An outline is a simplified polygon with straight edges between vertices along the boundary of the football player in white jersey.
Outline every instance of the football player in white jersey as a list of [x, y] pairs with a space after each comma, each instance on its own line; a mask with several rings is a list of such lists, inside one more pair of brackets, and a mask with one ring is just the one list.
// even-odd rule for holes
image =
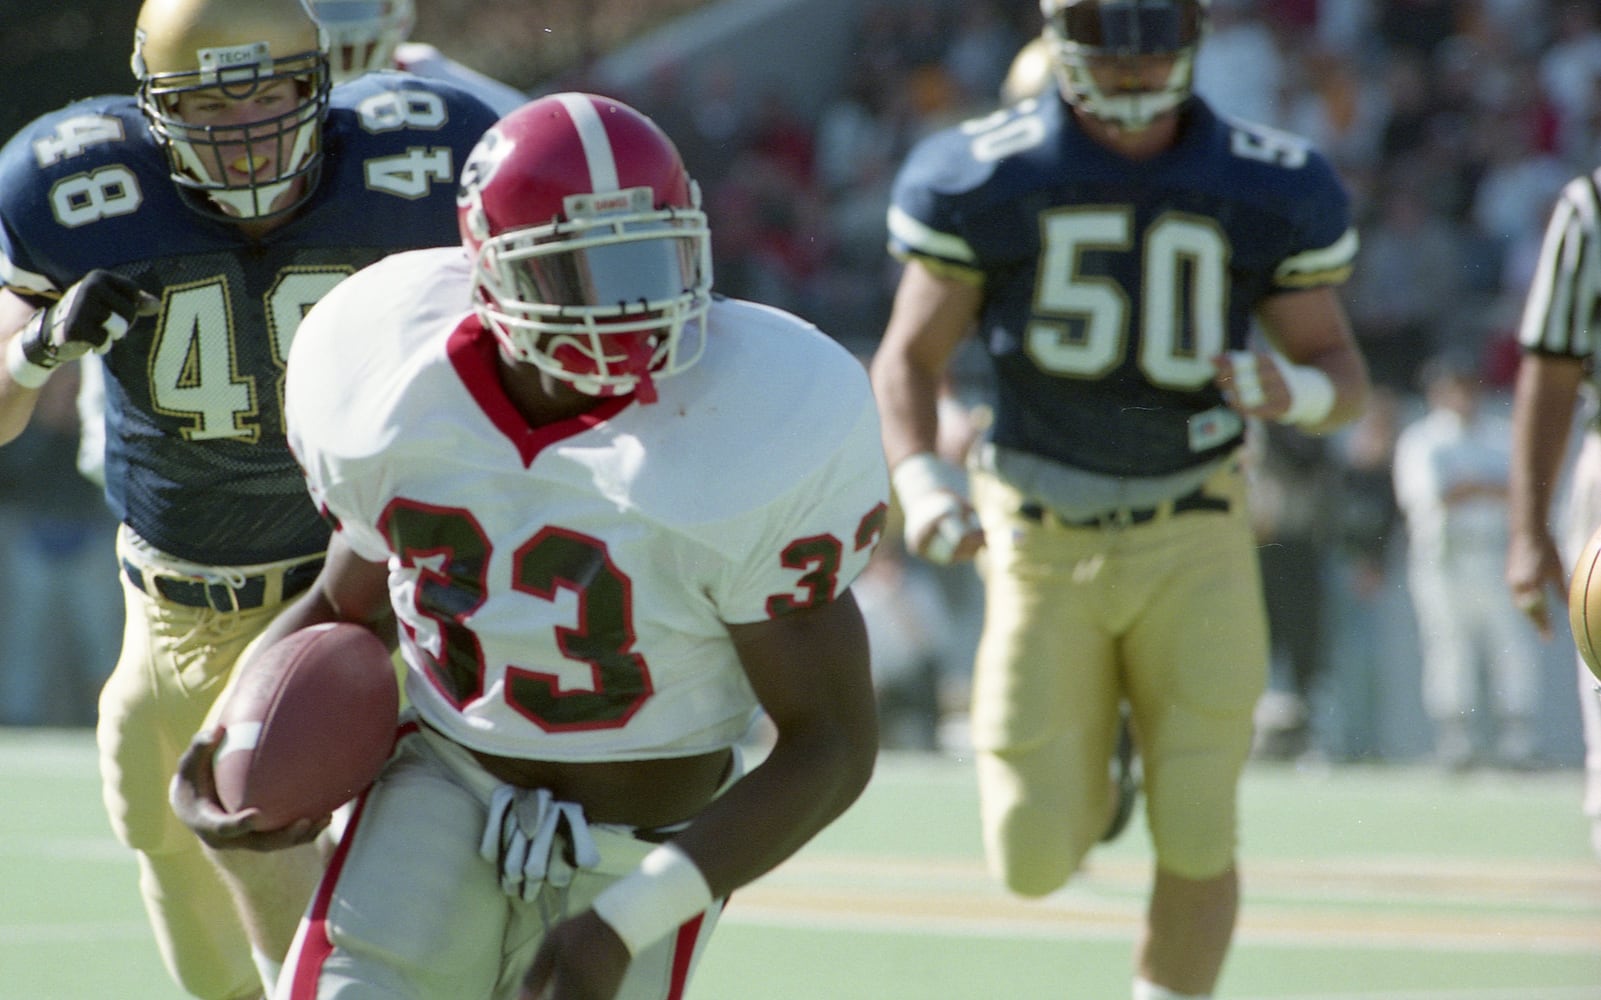
[[[788, 857], [853, 802], [873, 770], [877, 730], [864, 626], [849, 588], [885, 526], [888, 485], [877, 416], [863, 365], [837, 344], [789, 313], [712, 295], [707, 220], [673, 143], [645, 116], [609, 98], [567, 92], [533, 101], [486, 133], [468, 164], [458, 202], [464, 246], [395, 255], [341, 283], [302, 322], [286, 376], [289, 435], [314, 497], [338, 527], [325, 574], [262, 640], [334, 618], [397, 628], [414, 718], [378, 784], [360, 801], [279, 983], [278, 998], [679, 998], [727, 896]], [[249, 833], [249, 814], [226, 815], [210, 793], [208, 730], [192, 744], [174, 804], [187, 823], [214, 845], [268, 847], [306, 835], [315, 824]], [[746, 774], [736, 748], [763, 710], [777, 731], [770, 754]]]

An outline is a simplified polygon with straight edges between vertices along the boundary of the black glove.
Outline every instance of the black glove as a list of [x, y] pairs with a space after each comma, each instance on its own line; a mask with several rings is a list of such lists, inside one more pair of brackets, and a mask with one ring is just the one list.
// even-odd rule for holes
[[90, 351], [103, 352], [124, 335], [136, 316], [153, 314], [159, 307], [159, 300], [142, 290], [132, 279], [104, 270], [93, 270], [68, 288], [59, 301], [40, 311], [24, 327], [8, 352], [7, 361], [13, 377], [19, 384], [37, 388], [59, 364], [77, 359]]

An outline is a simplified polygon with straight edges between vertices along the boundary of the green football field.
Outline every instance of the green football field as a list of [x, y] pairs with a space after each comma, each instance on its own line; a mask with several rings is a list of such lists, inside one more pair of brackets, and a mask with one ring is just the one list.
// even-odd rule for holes
[[[1425, 769], [1361, 767], [1327, 770], [1253, 764], [1244, 786], [1244, 906], [1237, 940], [1218, 996], [1238, 1000], [1601, 1000], [1601, 864], [1590, 855], [1579, 811], [1579, 773], [1446, 777]], [[798, 856], [733, 899], [689, 994], [695, 1000], [1126, 1000], [1133, 943], [1149, 875], [1149, 845], [1138, 826], [1091, 857], [1091, 866], [1061, 892], [1041, 902], [1013, 900], [988, 880], [980, 859], [970, 767], [960, 760], [889, 755], [860, 803]], [[137, 897], [133, 859], [111, 837], [99, 804], [92, 740], [86, 732], [0, 731], [0, 1000], [182, 1000], [160, 967]]]

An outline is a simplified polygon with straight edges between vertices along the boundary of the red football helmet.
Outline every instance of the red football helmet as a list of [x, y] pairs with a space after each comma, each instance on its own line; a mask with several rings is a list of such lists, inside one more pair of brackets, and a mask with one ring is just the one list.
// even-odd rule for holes
[[706, 316], [711, 300], [710, 236], [697, 185], [689, 178], [674, 144], [652, 121], [623, 103], [590, 94], [564, 93], [538, 99], [507, 115], [484, 135], [464, 166], [458, 202], [459, 229], [473, 264], [474, 306], [479, 317], [510, 357], [536, 366], [591, 395], [608, 396], [634, 392], [647, 402], [655, 397], [651, 381], [689, 368], [704, 349]]

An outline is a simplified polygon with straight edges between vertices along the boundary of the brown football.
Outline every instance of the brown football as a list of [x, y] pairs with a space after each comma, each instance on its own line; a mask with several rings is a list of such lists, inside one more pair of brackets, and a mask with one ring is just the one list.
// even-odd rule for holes
[[352, 623], [331, 623], [301, 629], [263, 649], [248, 662], [220, 710], [217, 721], [226, 730], [213, 761], [218, 798], [229, 810], [260, 809], [259, 830], [279, 829], [298, 819], [323, 817], [365, 790], [374, 781], [393, 748], [399, 708], [399, 687], [388, 649], [372, 631]]

